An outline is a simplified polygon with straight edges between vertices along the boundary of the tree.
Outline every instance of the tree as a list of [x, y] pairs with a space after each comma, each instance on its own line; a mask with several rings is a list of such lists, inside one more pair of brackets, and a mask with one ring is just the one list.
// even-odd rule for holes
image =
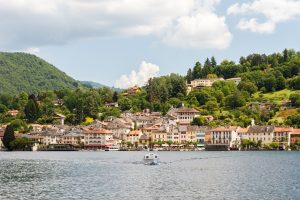
[[299, 107], [300, 107], [300, 93], [294, 93], [296, 94], [291, 94], [289, 98], [289, 99], [291, 102], [292, 106]]
[[6, 113], [8, 110], [6, 106], [2, 104], [0, 104], [0, 115], [2, 113]]
[[124, 111], [130, 110], [132, 107], [130, 99], [129, 99], [126, 97], [121, 97], [123, 98], [119, 98], [118, 103], [121, 110]]
[[258, 90], [257, 86], [253, 83], [249, 81], [241, 81], [238, 86], [238, 89], [241, 91], [245, 91], [249, 93], [250, 94], [254, 94]]
[[264, 81], [264, 85], [266, 89], [266, 91], [270, 92], [275, 91], [277, 86], [276, 83], [276, 78], [274, 76], [271, 76], [267, 77]]
[[194, 118], [192, 122], [192, 125], [203, 126], [203, 125], [207, 125], [207, 121], [205, 117], [201, 116]]
[[283, 62], [288, 62], [289, 58], [288, 51], [287, 49], [284, 49], [283, 54]]
[[213, 55], [211, 58], [211, 65], [214, 69], [217, 65], [217, 63]]
[[207, 110], [211, 113], [212, 113], [217, 110], [218, 110], [219, 107], [217, 102], [215, 101], [217, 100], [210, 100], [206, 102], [205, 105], [206, 110]]
[[11, 142], [15, 140], [14, 130], [13, 126], [9, 125], [8, 125], [5, 130], [2, 142], [3, 142], [3, 144], [10, 152], [12, 149], [12, 148], [10, 144]]
[[288, 81], [289, 87], [289, 88], [297, 90], [300, 90], [300, 76], [297, 76], [293, 78]]
[[29, 127], [28, 127], [27, 123], [20, 119], [16, 119], [12, 121], [11, 120], [10, 126], [13, 127], [14, 131], [18, 131], [19, 132], [24, 133], [29, 131]]
[[21, 151], [27, 150], [31, 150], [32, 143], [31, 142], [28, 138], [22, 137], [24, 138], [18, 138], [14, 140], [11, 143], [10, 141], [10, 146], [12, 150], [23, 150]]
[[118, 100], [118, 92], [115, 91], [113, 94], [112, 98], [113, 102], [117, 102]]
[[189, 67], [186, 78], [187, 82], [187, 83], [191, 83], [191, 82], [193, 79], [193, 74], [191, 69]]
[[198, 79], [202, 77], [202, 66], [200, 62], [196, 62], [192, 72], [193, 79]]
[[29, 99], [27, 105], [25, 107], [24, 112], [27, 119], [30, 123], [34, 122], [38, 119], [39, 115], [39, 110], [38, 105], [35, 100], [31, 99]]
[[235, 92], [231, 95], [230, 95], [225, 98], [225, 102], [226, 106], [227, 106], [233, 109], [236, 108], [244, 106], [246, 103], [246, 101], [244, 97], [240, 92], [237, 91]]

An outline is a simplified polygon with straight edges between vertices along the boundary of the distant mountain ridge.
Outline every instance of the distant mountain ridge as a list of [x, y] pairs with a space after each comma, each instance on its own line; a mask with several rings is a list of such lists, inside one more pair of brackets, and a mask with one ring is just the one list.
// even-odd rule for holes
[[114, 91], [120, 92], [123, 90], [119, 88], [110, 87], [96, 82], [90, 81], [81, 81], [81, 83], [87, 86], [94, 88], [98, 88], [107, 87], [113, 90]]
[[71, 89], [75, 89], [82, 85], [81, 83], [72, 78], [51, 64], [40, 58], [34, 55], [29, 54], [25, 53], [12, 53], [0, 52], [0, 93], [15, 94], [19, 93], [23, 91], [29, 93], [31, 93], [46, 90], [57, 90], [66, 88]]

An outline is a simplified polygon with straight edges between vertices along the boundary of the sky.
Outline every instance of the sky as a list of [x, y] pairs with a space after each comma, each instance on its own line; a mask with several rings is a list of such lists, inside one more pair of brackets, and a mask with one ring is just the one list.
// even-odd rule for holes
[[0, 0], [0, 51], [33, 53], [44, 59], [77, 80], [87, 80], [121, 88], [125, 88], [136, 85], [144, 85], [149, 78], [174, 73], [185, 75], [188, 69], [193, 67], [196, 61], [204, 62], [207, 57], [214, 56], [218, 62], [228, 59], [238, 62], [240, 57], [253, 53], [265, 53], [282, 52], [284, 48], [300, 50], [300, 0], [243, 0], [239, 1], [227, 0], [66, 0]]

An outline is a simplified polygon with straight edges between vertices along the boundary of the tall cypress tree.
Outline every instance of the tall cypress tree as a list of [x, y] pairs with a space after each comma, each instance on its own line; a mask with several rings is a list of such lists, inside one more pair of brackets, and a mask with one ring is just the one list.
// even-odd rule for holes
[[286, 62], [289, 60], [288, 50], [286, 49], [284, 49], [283, 54], [283, 61]]
[[212, 67], [216, 67], [217, 65], [217, 63], [213, 55], [211, 58], [211, 65]]
[[193, 81], [193, 76], [191, 68], [190, 67], [187, 73], [186, 79], [188, 83], [191, 83], [192, 79]]
[[11, 142], [15, 140], [14, 129], [11, 125], [8, 125], [5, 130], [2, 142], [3, 142], [3, 144], [8, 150], [12, 150], [10, 144]]
[[39, 111], [37, 103], [33, 99], [29, 99], [27, 105], [25, 107], [24, 112], [26, 117], [29, 123], [30, 122], [34, 122], [38, 119]]

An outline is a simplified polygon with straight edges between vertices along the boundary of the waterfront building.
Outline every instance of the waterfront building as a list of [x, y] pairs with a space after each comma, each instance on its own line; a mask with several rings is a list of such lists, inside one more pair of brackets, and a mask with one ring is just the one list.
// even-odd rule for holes
[[76, 146], [80, 146], [84, 145], [84, 134], [72, 133], [72, 132], [65, 135], [61, 136], [61, 139], [60, 144], [70, 144]]
[[42, 139], [42, 143], [46, 145], [55, 144], [60, 144], [61, 142], [61, 138], [62, 134], [56, 133], [55, 133], [48, 132], [44, 134]]
[[153, 131], [151, 135], [151, 140], [155, 142], [161, 141], [164, 142], [168, 141], [167, 133], [166, 131], [162, 129], [158, 129], [158, 130]]
[[288, 128], [284, 127], [275, 127], [274, 131], [273, 142], [277, 142], [281, 145], [290, 145], [289, 136], [293, 131], [293, 128], [287, 127]]
[[115, 143], [113, 138], [113, 134], [111, 131], [101, 128], [95, 128], [89, 127], [91, 128], [83, 128], [84, 140], [84, 148], [87, 149], [105, 149], [105, 147], [113, 146]]
[[126, 140], [127, 142], [131, 142], [133, 144], [139, 143], [139, 140], [140, 138], [143, 134], [144, 133], [140, 130], [132, 130], [134, 131], [130, 131], [127, 135], [127, 139]]
[[197, 146], [198, 147], [204, 147], [205, 145], [205, 138], [206, 132], [207, 134], [210, 130], [210, 127], [202, 126], [192, 126], [195, 127], [196, 138]]
[[249, 139], [250, 140], [256, 142], [262, 141], [260, 142], [263, 144], [269, 144], [273, 142], [274, 140], [274, 135], [275, 127], [273, 126], [268, 126], [250, 125], [247, 132]]
[[289, 142], [290, 140], [290, 145], [295, 145], [297, 141], [300, 141], [300, 129], [293, 129], [292, 133], [291, 131], [289, 138], [290, 136]]
[[206, 144], [206, 149], [209, 150], [222, 150], [237, 149], [239, 145], [240, 141], [240, 139], [238, 136], [237, 131], [239, 127], [235, 126], [229, 126], [227, 127], [218, 127], [210, 131], [211, 135], [211, 142]]
[[238, 127], [237, 132], [238, 136], [240, 140], [249, 140], [249, 136], [247, 132], [248, 132], [248, 128], [246, 128]]
[[149, 138], [146, 134], [144, 134], [140, 136], [139, 141], [140, 146], [145, 147], [145, 146], [149, 147], [151, 139], [150, 140], [150, 136]]

